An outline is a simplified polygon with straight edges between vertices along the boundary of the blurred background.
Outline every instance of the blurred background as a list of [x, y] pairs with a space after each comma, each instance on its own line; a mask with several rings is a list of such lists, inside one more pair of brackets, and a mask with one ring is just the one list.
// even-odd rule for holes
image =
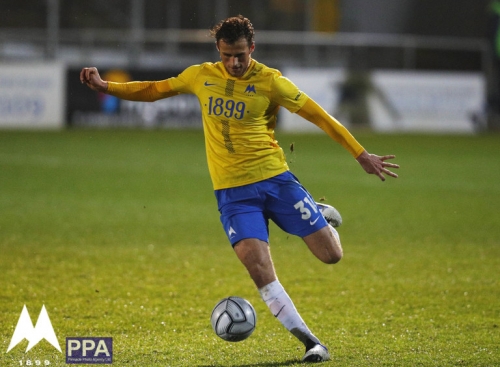
[[[208, 29], [225, 17], [242, 14], [250, 18], [255, 26], [257, 47], [253, 58], [270, 66], [278, 68], [346, 125], [366, 127], [380, 131], [422, 131], [471, 133], [499, 129], [498, 59], [500, 2], [493, 0], [122, 0], [22, 0], [1, 0], [0, 12], [0, 127], [142, 127], [201, 127], [198, 103], [192, 96], [183, 96], [146, 105], [116, 100], [112, 97], [91, 92], [78, 83], [78, 71], [85, 66], [97, 66], [105, 79], [117, 81], [164, 79], [176, 75], [191, 64], [219, 60], [213, 41], [208, 34]], [[283, 114], [279, 126], [289, 131], [314, 129], [296, 121], [293, 115]]]

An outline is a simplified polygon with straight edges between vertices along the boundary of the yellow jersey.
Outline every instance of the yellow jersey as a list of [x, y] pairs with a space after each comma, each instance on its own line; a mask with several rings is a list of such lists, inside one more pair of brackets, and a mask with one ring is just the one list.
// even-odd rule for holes
[[[288, 170], [285, 155], [275, 138], [274, 131], [280, 106], [287, 108], [292, 113], [299, 111], [310, 98], [278, 71], [252, 59], [248, 68], [244, 75], [238, 78], [231, 76], [221, 62], [203, 64], [190, 66], [176, 77], [154, 82], [108, 83], [108, 93], [124, 99], [143, 101], [152, 101], [185, 93], [196, 94], [200, 104], [205, 138], [205, 145], [209, 171], [215, 190], [240, 186], [257, 182], [275, 176]], [[356, 146], [356, 152], [351, 154], [356, 155], [360, 153], [360, 146]], [[353, 138], [348, 141], [349, 146], [356, 142]]]

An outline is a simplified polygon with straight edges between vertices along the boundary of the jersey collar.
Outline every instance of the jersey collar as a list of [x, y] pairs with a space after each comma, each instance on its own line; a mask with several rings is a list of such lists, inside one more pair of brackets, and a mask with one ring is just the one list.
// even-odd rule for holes
[[224, 78], [228, 79], [237, 80], [244, 80], [248, 78], [248, 76], [252, 71], [254, 69], [257, 62], [253, 59], [251, 59], [248, 67], [244, 74], [240, 77], [238, 78], [230, 75], [227, 71], [222, 62], [220, 62], [221, 67]]

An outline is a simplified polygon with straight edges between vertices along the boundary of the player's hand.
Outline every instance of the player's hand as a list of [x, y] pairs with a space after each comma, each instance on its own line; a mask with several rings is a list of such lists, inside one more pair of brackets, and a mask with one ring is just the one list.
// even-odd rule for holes
[[399, 176], [397, 174], [389, 170], [388, 168], [399, 168], [399, 165], [391, 163], [386, 162], [386, 160], [395, 158], [395, 155], [391, 155], [379, 156], [373, 154], [369, 154], [367, 151], [363, 151], [363, 152], [357, 159], [357, 160], [365, 171], [370, 174], [374, 174], [378, 176], [382, 181], [385, 181], [385, 175], [396, 178]]
[[80, 80], [82, 84], [86, 84], [90, 88], [96, 91], [102, 92], [106, 92], [108, 87], [108, 83], [102, 80], [96, 67], [86, 67], [81, 70], [80, 75]]

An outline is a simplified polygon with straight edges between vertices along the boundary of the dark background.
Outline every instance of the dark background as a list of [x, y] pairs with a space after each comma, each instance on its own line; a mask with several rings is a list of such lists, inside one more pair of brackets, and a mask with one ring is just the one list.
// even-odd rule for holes
[[[332, 0], [338, 10], [335, 20], [335, 28], [340, 31], [348, 32], [390, 33], [422, 35], [469, 37], [488, 37], [489, 0]], [[197, 28], [206, 29], [225, 16], [240, 13], [250, 18], [258, 29], [267, 30], [304, 30], [308, 28], [304, 18], [307, 0], [228, 0], [226, 14], [217, 15], [216, 0], [144, 0], [145, 7], [144, 20], [145, 28], [150, 29], [170, 27], [174, 25], [180, 28], [193, 29]], [[87, 28], [128, 28], [130, 24], [131, 0], [65, 0], [60, 2], [61, 12], [60, 24], [62, 29]], [[0, 6], [0, 28], [46, 28], [46, 2], [39, 0], [2, 0]], [[173, 6], [179, 6], [181, 18], [175, 20], [169, 19], [169, 13]]]

